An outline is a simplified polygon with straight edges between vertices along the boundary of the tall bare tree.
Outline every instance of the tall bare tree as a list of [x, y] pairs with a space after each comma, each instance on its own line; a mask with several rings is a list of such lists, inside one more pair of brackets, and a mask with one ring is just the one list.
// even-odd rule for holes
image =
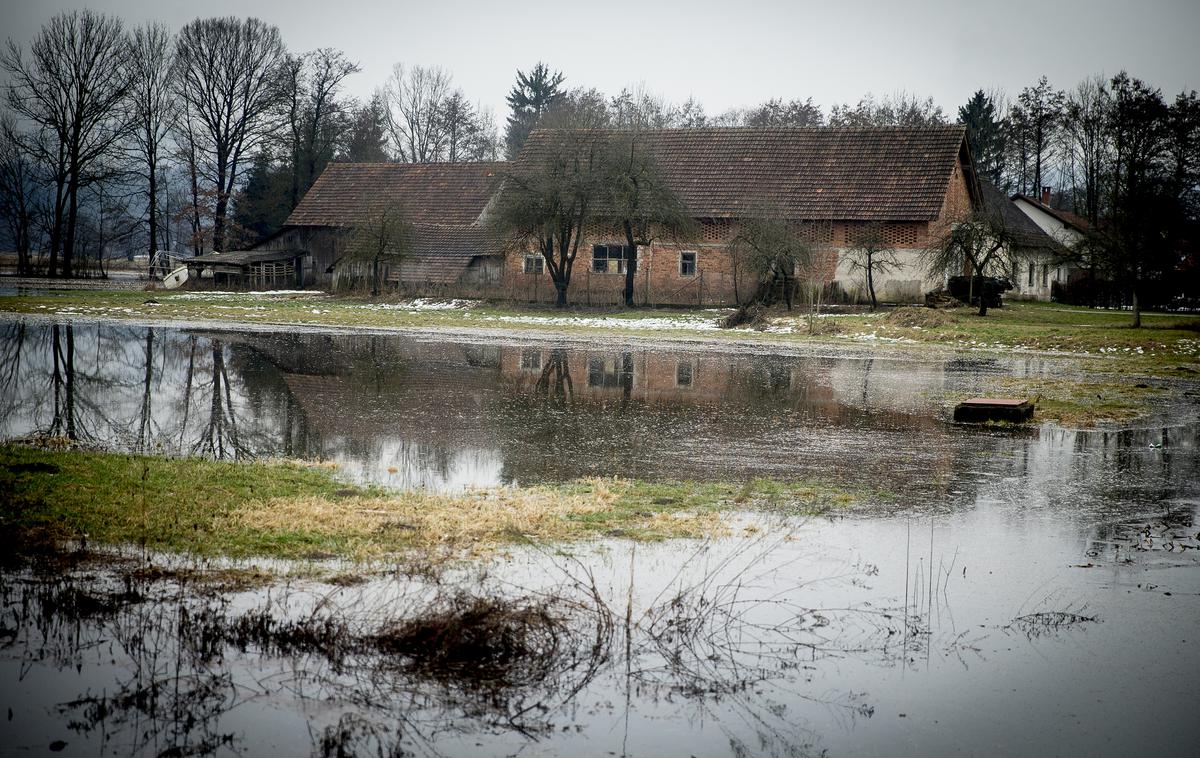
[[334, 156], [348, 117], [345, 104], [338, 98], [344, 79], [361, 70], [357, 64], [349, 60], [342, 51], [331, 48], [322, 48], [298, 57], [288, 56], [283, 65], [283, 84], [287, 109], [287, 137], [291, 168], [290, 207], [294, 208], [324, 167]]
[[654, 157], [647, 149], [638, 130], [614, 134], [609, 154], [605, 158], [607, 173], [604, 179], [604, 197], [600, 207], [600, 222], [622, 233], [632, 256], [626, 261], [624, 297], [626, 307], [634, 306], [634, 286], [638, 264], [637, 249], [651, 246], [655, 240], [666, 238], [684, 240], [694, 237], [697, 226], [689, 211], [668, 184]]
[[214, 195], [212, 242], [215, 249], [223, 250], [226, 244], [228, 207], [244, 161], [279, 126], [275, 112], [280, 96], [279, 78], [285, 50], [277, 28], [255, 18], [240, 19], [227, 17], [194, 20], [180, 30], [176, 49], [177, 71], [174, 89], [179, 100], [186, 104], [185, 117], [190, 120], [198, 155], [197, 173], [213, 186]]
[[1012, 111], [1012, 128], [1019, 131], [1024, 152], [1023, 156], [1021, 192], [1036, 196], [1045, 185], [1046, 169], [1053, 157], [1053, 151], [1058, 143], [1056, 137], [1062, 119], [1065, 97], [1061, 91], [1053, 89], [1046, 77], [1042, 76], [1034, 86], [1023, 88]]
[[443, 118], [444, 101], [451, 95], [451, 75], [441, 68], [416, 66], [407, 67], [397, 62], [383, 92], [387, 104], [388, 126], [398, 155], [402, 161], [418, 163], [435, 162], [441, 159], [446, 140]]
[[11, 115], [5, 112], [0, 117], [0, 217], [8, 237], [18, 255], [18, 273], [25, 276], [33, 273], [32, 251], [34, 247], [38, 184], [35, 164], [28, 153]]
[[159, 248], [159, 192], [160, 164], [170, 129], [176, 118], [175, 100], [172, 90], [172, 77], [174, 58], [174, 41], [166, 26], [155, 23], [150, 23], [133, 30], [130, 59], [131, 79], [127, 105], [130, 124], [130, 145], [135, 158], [141, 165], [140, 173], [145, 183], [148, 232], [148, 252], [151, 259]]
[[30, 143], [38, 147], [45, 162], [53, 167], [51, 173], [55, 194], [50, 233], [50, 274], [56, 273], [58, 255], [62, 255], [62, 275], [71, 276], [78, 219], [80, 189], [92, 181], [91, 167], [111, 150], [123, 133], [124, 123], [118, 111], [129, 86], [129, 42], [120, 19], [88, 10], [60, 13], [44, 25], [31, 44], [28, 55], [10, 39], [0, 56], [0, 63], [9, 73], [8, 102], [16, 113], [33, 123], [42, 132], [40, 140]]
[[1074, 211], [1084, 216], [1095, 226], [1099, 221], [1101, 209], [1102, 184], [1109, 168], [1111, 158], [1107, 131], [1112, 103], [1107, 83], [1102, 76], [1086, 78], [1066, 96], [1063, 112], [1061, 133], [1066, 172], [1070, 177], [1072, 195], [1082, 195], [1081, 202], [1077, 198]]

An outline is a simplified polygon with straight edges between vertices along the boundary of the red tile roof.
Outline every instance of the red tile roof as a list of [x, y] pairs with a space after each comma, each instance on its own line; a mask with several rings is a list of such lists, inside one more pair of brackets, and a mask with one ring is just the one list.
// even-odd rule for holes
[[[934, 219], [940, 214], [956, 160], [964, 152], [965, 127], [956, 125], [932, 127], [822, 128], [715, 128], [650, 130], [638, 135], [679, 197], [697, 218], [735, 218], [764, 202], [780, 208], [791, 218], [799, 220], [862, 220], [917, 221]], [[536, 165], [555, 150], [555, 131], [535, 129], [521, 151], [514, 169]], [[602, 140], [616, 139], [620, 131], [590, 132]]]
[[316, 226], [341, 227], [353, 225], [366, 214], [383, 209], [392, 203], [399, 204], [413, 223], [454, 224], [469, 224], [476, 221], [499, 184], [499, 164], [492, 162], [470, 163], [401, 164], [385, 163], [330, 163], [288, 218], [286, 226]]

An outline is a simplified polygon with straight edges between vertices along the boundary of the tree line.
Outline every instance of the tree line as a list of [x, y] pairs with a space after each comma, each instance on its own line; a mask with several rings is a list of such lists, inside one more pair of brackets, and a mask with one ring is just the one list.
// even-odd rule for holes
[[[1159, 89], [1123, 71], [1112, 77], [1090, 76], [1069, 90], [1055, 89], [1044, 76], [1009, 101], [1003, 93], [978, 91], [959, 111], [959, 120], [967, 125], [971, 149], [980, 174], [1008, 193], [1023, 194], [1080, 217], [1088, 228], [1083, 240], [1063, 252], [1064, 260], [1088, 270], [1084, 299], [1094, 304], [1100, 282], [1108, 282], [1107, 301], [1132, 306], [1137, 324], [1139, 307], [1148, 301], [1161, 305], [1184, 293], [1197, 291], [1196, 241], [1200, 238], [1200, 98], [1194, 90], [1180, 92], [1170, 101]], [[978, 218], [974, 221], [993, 228], [965, 247], [978, 247], [978, 240], [995, 239], [1006, 233], [995, 218]], [[1012, 265], [1009, 257], [997, 256], [993, 268]]]

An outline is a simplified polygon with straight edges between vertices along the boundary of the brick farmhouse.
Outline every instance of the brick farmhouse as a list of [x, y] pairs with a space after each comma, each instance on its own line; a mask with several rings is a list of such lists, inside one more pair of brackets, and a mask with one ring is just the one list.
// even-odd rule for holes
[[[964, 126], [760, 129], [748, 128], [663, 129], [641, 132], [637, 138], [697, 223], [699, 233], [689, 240], [664, 240], [638, 250], [635, 301], [645, 304], [731, 305], [752, 292], [755, 283], [737, 271], [727, 247], [742, 218], [769, 204], [772, 212], [816, 231], [820, 279], [854, 298], [862, 294], [862, 275], [851, 271], [845, 252], [868, 224], [879, 223], [901, 266], [877, 280], [877, 290], [883, 300], [910, 301], [942, 282], [940, 276], [930, 279], [919, 263], [920, 252], [944, 229], [982, 203], [982, 191], [969, 154]], [[536, 165], [554, 143], [554, 131], [535, 130], [514, 163], [426, 164], [331, 164], [292, 213], [282, 231], [260, 245], [271, 249], [300, 249], [309, 252], [307, 283], [333, 287], [353, 268], [339, 265], [348, 232], [368, 213], [394, 204], [402, 209], [418, 230], [415, 250], [387, 270], [388, 280], [414, 294], [484, 296], [529, 301], [552, 301], [555, 289], [536, 255], [507, 243], [488, 231], [488, 206], [502, 188], [505, 172]], [[620, 303], [628, 251], [620, 235], [593, 229], [586, 235], [573, 271], [568, 298], [575, 303], [610, 304]], [[618, 139], [618, 131], [598, 135]]]

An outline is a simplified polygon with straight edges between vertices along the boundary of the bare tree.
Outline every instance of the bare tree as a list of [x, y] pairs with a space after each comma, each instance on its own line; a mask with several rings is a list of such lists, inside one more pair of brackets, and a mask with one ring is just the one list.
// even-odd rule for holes
[[361, 70], [357, 64], [347, 59], [343, 52], [332, 48], [322, 48], [298, 57], [288, 56], [283, 65], [283, 84], [288, 112], [286, 118], [291, 171], [290, 207], [294, 208], [324, 167], [334, 156], [348, 118], [345, 106], [338, 98], [344, 79]]
[[810, 97], [805, 100], [796, 99], [785, 102], [780, 99], [772, 99], [746, 112], [743, 122], [745, 126], [761, 128], [794, 127], [811, 127], [824, 125], [824, 116], [820, 108]]
[[197, 174], [213, 185], [215, 196], [213, 212], [213, 248], [224, 250], [228, 207], [244, 161], [278, 126], [274, 111], [280, 96], [278, 82], [285, 51], [277, 28], [258, 19], [225, 18], [195, 19], [180, 30], [176, 51], [177, 71], [175, 93], [187, 107], [184, 113], [198, 158], [193, 164]]
[[878, 100], [870, 92], [854, 106], [849, 104], [835, 105], [831, 108], [828, 122], [830, 126], [839, 127], [902, 126], [932, 126], [946, 123], [946, 117], [941, 107], [935, 103], [932, 97], [921, 98], [914, 94], [901, 91]]
[[1052, 159], [1054, 149], [1057, 144], [1056, 136], [1062, 119], [1065, 94], [1052, 88], [1046, 77], [1042, 76], [1034, 86], [1023, 89], [1010, 113], [1011, 130], [1015, 131], [1021, 152], [1021, 192], [1035, 195], [1039, 193], [1043, 184], [1047, 166]]
[[387, 104], [388, 126], [398, 155], [402, 161], [417, 163], [437, 162], [445, 148], [445, 133], [443, 121], [443, 104], [451, 93], [451, 76], [441, 68], [416, 66], [407, 67], [397, 62], [383, 92]]
[[979, 292], [979, 316], [986, 316], [988, 299], [976, 285], [985, 277], [1004, 274], [1011, 270], [1019, 249], [1000, 209], [979, 209], [963, 220], [951, 226], [936, 237], [922, 254], [923, 262], [931, 274], [955, 274], [965, 271], [971, 277], [968, 300], [974, 300], [975, 292]]
[[1081, 204], [1077, 199], [1075, 210], [1096, 226], [1100, 218], [1102, 185], [1110, 159], [1107, 129], [1112, 102], [1107, 83], [1102, 76], [1085, 78], [1066, 98], [1063, 113], [1061, 135], [1064, 155], [1070, 175], [1072, 192], [1077, 196], [1081, 187], [1083, 196]]
[[53, 276], [61, 252], [63, 276], [72, 276], [80, 189], [92, 180], [89, 172], [93, 164], [110, 151], [123, 134], [124, 122], [117, 116], [129, 86], [128, 63], [129, 42], [119, 19], [87, 10], [59, 14], [46, 23], [30, 45], [29, 57], [11, 39], [0, 55], [0, 64], [9, 71], [8, 102], [14, 111], [41, 129], [43, 139], [35, 142], [52, 168], [55, 197], [50, 233], [50, 272]]
[[849, 261], [850, 272], [862, 272], [868, 290], [872, 310], [877, 308], [875, 276], [885, 274], [895, 269], [900, 265], [894, 250], [887, 246], [882, 223], [871, 222], [856, 230], [853, 236], [851, 246], [844, 252]]
[[7, 112], [0, 116], [0, 217], [3, 221], [7, 235], [18, 255], [18, 274], [27, 275], [33, 273], [32, 253], [35, 234], [37, 179], [35, 166], [22, 143], [13, 118]]
[[626, 307], [634, 306], [634, 285], [638, 264], [637, 251], [640, 246], [648, 247], [660, 238], [688, 239], [694, 236], [697, 226], [690, 213], [667, 183], [655, 159], [647, 150], [637, 130], [614, 137], [606, 162], [608, 171], [604, 181], [604, 199], [600, 216], [603, 224], [620, 230], [632, 255], [626, 262], [624, 297]]
[[131, 83], [128, 95], [128, 116], [131, 126], [131, 147], [137, 161], [142, 164], [142, 174], [145, 184], [148, 230], [148, 252], [151, 259], [159, 248], [159, 188], [160, 162], [165, 144], [176, 115], [175, 102], [172, 90], [172, 74], [174, 58], [174, 41], [166, 27], [156, 23], [150, 23], [133, 30], [130, 61]]
[[366, 215], [355, 227], [347, 243], [342, 260], [339, 265], [367, 264], [370, 268], [371, 296], [379, 296], [381, 288], [381, 271], [383, 263], [399, 261], [410, 253], [415, 239], [415, 230], [402, 206], [393, 204]]
[[490, 220], [499, 235], [507, 239], [518, 249], [533, 247], [543, 258], [556, 290], [556, 305], [565, 308], [573, 267], [584, 231], [596, 217], [597, 205], [603, 198], [605, 174], [605, 147], [594, 128], [576, 128], [543, 133], [534, 151], [523, 150], [521, 159], [506, 175], [503, 187], [490, 214]]
[[749, 208], [727, 245], [730, 256], [737, 261], [739, 268], [745, 268], [754, 273], [757, 282], [754, 294], [725, 322], [726, 326], [734, 326], [756, 320], [763, 309], [775, 303], [781, 295], [790, 311], [793, 306], [797, 269], [811, 268], [814, 255], [813, 234], [803, 225], [788, 219], [774, 202], [758, 202], [755, 207]]

